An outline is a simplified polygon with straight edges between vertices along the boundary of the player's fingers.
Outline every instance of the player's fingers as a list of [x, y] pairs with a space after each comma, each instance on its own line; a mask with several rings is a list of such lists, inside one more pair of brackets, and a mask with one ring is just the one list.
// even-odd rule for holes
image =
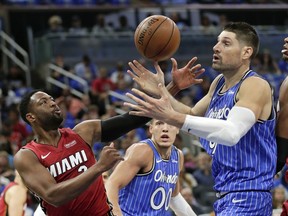
[[150, 71], [148, 70], [140, 63], [136, 60], [133, 60], [133, 63], [141, 73], [146, 73]]
[[150, 100], [151, 102], [151, 97], [150, 97], [141, 91], [140, 91], [137, 89], [133, 88], [132, 91], [134, 93], [142, 98], [143, 98], [143, 100], [130, 93], [126, 93], [126, 97], [127, 96], [131, 99], [133, 100], [140, 105], [147, 107], [150, 104], [148, 104]]
[[205, 71], [205, 69], [203, 68], [194, 73], [195, 75], [195, 77], [197, 77], [204, 73]]
[[172, 71], [176, 71], [178, 66], [177, 63], [176, 59], [175, 58], [171, 58], [172, 66]]
[[114, 143], [112, 141], [109, 146], [110, 147], [114, 148]]
[[197, 61], [197, 57], [193, 57], [187, 64], [188, 65], [184, 66], [189, 68]]
[[164, 76], [164, 74], [161, 68], [158, 63], [156, 64], [154, 64], [154, 66], [158, 74], [161, 74], [159, 75]]
[[141, 71], [134, 65], [134, 61], [133, 63], [131, 62], [128, 63], [128, 64], [133, 71], [134, 73], [135, 74], [139, 77], [141, 75]]
[[138, 77], [135, 73], [130, 70], [127, 70], [127, 72], [130, 76], [132, 79], [138, 78]]

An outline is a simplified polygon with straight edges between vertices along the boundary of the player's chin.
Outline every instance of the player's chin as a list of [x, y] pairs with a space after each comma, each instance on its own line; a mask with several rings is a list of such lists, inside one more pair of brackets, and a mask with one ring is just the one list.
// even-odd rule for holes
[[158, 144], [160, 147], [167, 148], [171, 146], [172, 146], [173, 143], [170, 141], [161, 141], [159, 142], [158, 143]]

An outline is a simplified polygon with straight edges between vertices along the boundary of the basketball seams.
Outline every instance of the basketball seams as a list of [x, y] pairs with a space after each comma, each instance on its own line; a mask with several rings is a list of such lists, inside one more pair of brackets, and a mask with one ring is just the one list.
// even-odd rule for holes
[[[167, 47], [169, 45], [173, 35], [174, 33], [175, 25], [172, 21], [172, 27], [173, 25], [172, 30], [170, 34], [169, 39], [168, 38], [166, 45], [165, 43], [165, 47], [164, 45], [163, 48], [155, 55], [148, 58], [154, 58], [161, 54]], [[149, 44], [147, 44], [146, 49], [148, 45]], [[152, 36], [150, 39], [151, 41]], [[171, 22], [170, 19], [169, 21]]]
[[[153, 32], [153, 33], [150, 37], [146, 44], [144, 51], [144, 55], [146, 56], [146, 52], [148, 47], [149, 47], [149, 44], [151, 40], [157, 31], [163, 23], [167, 20], [169, 19], [167, 18], [166, 18], [163, 20], [162, 21]], [[158, 55], [157, 53], [156, 57]]]

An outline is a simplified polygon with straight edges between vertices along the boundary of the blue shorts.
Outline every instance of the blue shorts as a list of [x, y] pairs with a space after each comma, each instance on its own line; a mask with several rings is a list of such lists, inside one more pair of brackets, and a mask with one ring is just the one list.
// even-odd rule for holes
[[231, 192], [219, 199], [214, 203], [214, 209], [216, 216], [253, 216], [272, 216], [272, 194], [268, 191], [242, 191], [240, 192]]

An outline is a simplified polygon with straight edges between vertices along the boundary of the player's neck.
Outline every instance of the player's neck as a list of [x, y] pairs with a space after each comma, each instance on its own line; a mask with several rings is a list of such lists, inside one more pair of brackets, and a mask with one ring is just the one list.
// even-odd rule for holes
[[249, 70], [250, 69], [246, 67], [244, 68], [240, 68], [238, 71], [226, 73], [225, 74], [223, 73], [225, 80], [225, 85], [223, 89], [225, 91], [237, 84]]
[[61, 134], [59, 130], [58, 129], [56, 130], [46, 131], [42, 131], [38, 133], [37, 132], [37, 137], [35, 142], [39, 143], [40, 144], [45, 144], [55, 146], [59, 145], [58, 144], [58, 142], [61, 136]]

